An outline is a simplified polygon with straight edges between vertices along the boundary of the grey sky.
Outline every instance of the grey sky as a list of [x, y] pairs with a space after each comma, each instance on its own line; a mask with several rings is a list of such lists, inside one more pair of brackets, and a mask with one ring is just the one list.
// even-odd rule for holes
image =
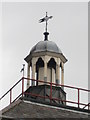
[[[43, 23], [38, 23], [39, 19], [45, 16], [45, 12], [48, 11], [48, 15], [52, 15], [53, 17], [48, 23], [48, 30], [50, 34], [49, 36], [49, 40], [53, 41], [59, 46], [61, 50], [68, 60], [68, 61], [65, 65], [65, 84], [79, 87], [88, 88], [88, 3], [83, 2], [73, 3], [64, 2], [62, 3], [48, 3], [27, 3], [23, 2], [19, 3], [15, 2], [16, 3], [3, 3], [2, 6], [2, 94], [4, 93], [21, 78], [22, 74], [20, 72], [21, 67], [22, 69], [22, 64], [25, 63], [24, 59], [29, 53], [31, 48], [38, 42], [42, 40], [43, 40], [43, 33], [45, 28], [45, 24]], [[27, 64], [26, 63], [25, 70], [25, 77], [26, 75], [27, 68]]]

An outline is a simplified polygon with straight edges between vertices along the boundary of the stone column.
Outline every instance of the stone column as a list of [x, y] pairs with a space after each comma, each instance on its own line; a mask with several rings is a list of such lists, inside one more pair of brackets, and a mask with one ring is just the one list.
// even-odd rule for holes
[[44, 65], [44, 81], [47, 82], [47, 62], [45, 60]]
[[[27, 71], [27, 78], [31, 79], [30, 78], [30, 64], [28, 62]], [[30, 84], [30, 80], [27, 80], [27, 90], [29, 88]]]
[[[61, 73], [61, 85], [64, 85], [64, 64], [62, 62]], [[64, 87], [61, 88], [64, 90]]]
[[60, 82], [60, 65], [58, 63], [56, 66], [56, 83], [59, 84]]
[[[35, 73], [36, 65], [34, 64], [32, 64], [32, 79], [35, 79]], [[32, 81], [32, 86], [35, 86], [35, 81]]]

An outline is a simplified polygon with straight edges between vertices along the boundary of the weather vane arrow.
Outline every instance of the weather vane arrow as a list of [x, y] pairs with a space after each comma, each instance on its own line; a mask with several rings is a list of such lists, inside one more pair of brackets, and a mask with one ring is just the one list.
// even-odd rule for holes
[[40, 22], [38, 23], [45, 22], [46, 22], [46, 33], [47, 31], [47, 21], [53, 17], [54, 16], [49, 16], [48, 18], [47, 13], [46, 11], [46, 16], [38, 21]]

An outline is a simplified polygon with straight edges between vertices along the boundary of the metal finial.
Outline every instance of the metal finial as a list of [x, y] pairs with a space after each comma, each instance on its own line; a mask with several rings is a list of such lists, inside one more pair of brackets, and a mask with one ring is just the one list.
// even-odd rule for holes
[[46, 18], [47, 16], [47, 11], [46, 13]]
[[[46, 31], [47, 33], [47, 20], [49, 19], [46, 19]], [[47, 11], [46, 14], [46, 18], [49, 17], [47, 15]]]

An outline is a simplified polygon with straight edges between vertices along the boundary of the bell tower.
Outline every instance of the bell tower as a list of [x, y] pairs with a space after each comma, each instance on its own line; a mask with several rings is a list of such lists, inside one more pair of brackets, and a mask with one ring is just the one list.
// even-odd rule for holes
[[[66, 57], [65, 57], [60, 49], [56, 44], [55, 42], [48, 40], [48, 37], [49, 33], [47, 31], [47, 21], [52, 18], [52, 16], [48, 17], [46, 12], [46, 16], [39, 21], [40, 23], [42, 22], [46, 22], [46, 28], [44, 34], [44, 40], [39, 42], [34, 46], [33, 47], [30, 51], [29, 55], [25, 58], [25, 62], [26, 61], [28, 65], [27, 72], [27, 78], [29, 78], [33, 79], [35, 80], [31, 80], [31, 84], [29, 79], [27, 82], [27, 91], [25, 92], [33, 92], [31, 93], [41, 95], [43, 94], [44, 98], [45, 97], [51, 98], [50, 99], [49, 103], [50, 102], [52, 98], [51, 97], [53, 94], [53, 97], [57, 97], [59, 99], [66, 100], [66, 93], [64, 91], [64, 86], [60, 87], [59, 84], [64, 85], [64, 65], [67, 61]], [[53, 84], [52, 87], [52, 93], [51, 95], [49, 94], [51, 90], [51, 84]], [[32, 73], [30, 78], [30, 71]], [[39, 100], [41, 99], [37, 97], [36, 99], [40, 99]], [[47, 101], [47, 99], [43, 99], [46, 101]], [[44, 82], [40, 82], [40, 80], [42, 81]], [[29, 96], [30, 98], [31, 100], [31, 96]], [[59, 100], [58, 104], [60, 102]], [[55, 102], [54, 100], [53, 102]], [[57, 104], [57, 101], [56, 102]]]
[[[40, 80], [42, 80], [46, 82], [51, 82], [64, 85], [64, 65], [67, 61], [66, 57], [63, 54], [60, 49], [56, 44], [56, 43], [53, 42], [48, 40], [48, 37], [49, 33], [47, 31], [47, 22], [51, 17], [52, 19], [52, 16], [48, 17], [46, 11], [46, 16], [38, 21], [41, 23], [42, 22], [46, 22], [46, 28], [44, 34], [44, 41], [41, 41], [36, 44], [31, 50], [29, 55], [25, 58], [25, 60], [28, 64], [27, 75], [28, 78], [30, 78], [30, 68], [31, 66], [32, 74], [31, 78], [33, 79]], [[34, 80], [31, 84], [33, 86], [42, 84], [44, 83], [38, 83], [38, 80], [37, 83], [36, 84]], [[27, 83], [27, 89], [30, 85], [29, 80]]]

